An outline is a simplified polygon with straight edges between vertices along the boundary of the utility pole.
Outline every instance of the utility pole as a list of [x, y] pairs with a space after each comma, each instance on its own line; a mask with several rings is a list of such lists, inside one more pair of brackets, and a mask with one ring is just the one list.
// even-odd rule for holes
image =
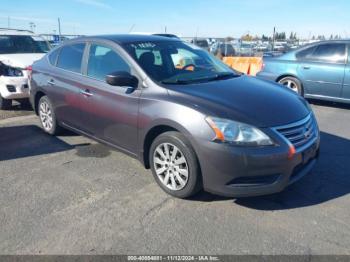
[[58, 25], [59, 39], [59, 43], [61, 40], [61, 27], [60, 18], [58, 18]]
[[29, 23], [30, 29], [33, 33], [34, 32], [36, 27], [35, 23], [31, 22]]
[[275, 41], [275, 37], [276, 29], [274, 26], [273, 33], [273, 37], [272, 41], [273, 39], [272, 46], [272, 51], [274, 51]]
[[167, 26], [165, 26], [165, 33], [167, 33]]
[[131, 24], [133, 25], [131, 26], [128, 33], [131, 33], [135, 26], [135, 24]]

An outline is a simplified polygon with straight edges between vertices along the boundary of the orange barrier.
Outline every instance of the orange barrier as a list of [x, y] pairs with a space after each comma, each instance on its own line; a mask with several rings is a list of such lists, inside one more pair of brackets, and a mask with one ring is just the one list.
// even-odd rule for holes
[[227, 64], [227, 65], [240, 72], [250, 75], [255, 76], [262, 68], [263, 62], [261, 57], [223, 57], [223, 62]]

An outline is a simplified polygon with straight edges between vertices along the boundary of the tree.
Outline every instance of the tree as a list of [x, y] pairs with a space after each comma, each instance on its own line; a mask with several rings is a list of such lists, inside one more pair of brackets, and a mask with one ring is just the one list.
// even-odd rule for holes
[[245, 34], [247, 35], [243, 35], [241, 38], [241, 40], [246, 41], [252, 41], [253, 40], [253, 36], [249, 35], [251, 34]]
[[261, 38], [263, 42], [264, 41], [268, 41], [270, 39], [268, 37], [263, 34]]
[[286, 33], [285, 32], [281, 32], [281, 33], [276, 32], [275, 35], [275, 39], [278, 40], [286, 40]]
[[294, 36], [293, 32], [291, 32], [289, 38], [290, 40], [294, 40]]

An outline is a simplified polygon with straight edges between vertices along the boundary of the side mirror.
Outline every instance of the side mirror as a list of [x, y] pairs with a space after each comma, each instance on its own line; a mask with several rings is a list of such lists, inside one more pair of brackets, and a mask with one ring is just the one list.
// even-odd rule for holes
[[117, 71], [119, 72], [114, 72], [107, 75], [106, 77], [106, 81], [109, 85], [116, 86], [127, 87], [131, 87], [135, 90], [138, 86], [138, 79], [134, 76], [127, 72], [123, 71]]

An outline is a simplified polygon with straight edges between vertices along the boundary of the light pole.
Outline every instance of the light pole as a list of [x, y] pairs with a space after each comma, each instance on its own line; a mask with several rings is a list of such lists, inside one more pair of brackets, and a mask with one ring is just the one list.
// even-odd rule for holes
[[31, 22], [29, 23], [30, 29], [33, 33], [34, 32], [36, 27], [35, 23]]

